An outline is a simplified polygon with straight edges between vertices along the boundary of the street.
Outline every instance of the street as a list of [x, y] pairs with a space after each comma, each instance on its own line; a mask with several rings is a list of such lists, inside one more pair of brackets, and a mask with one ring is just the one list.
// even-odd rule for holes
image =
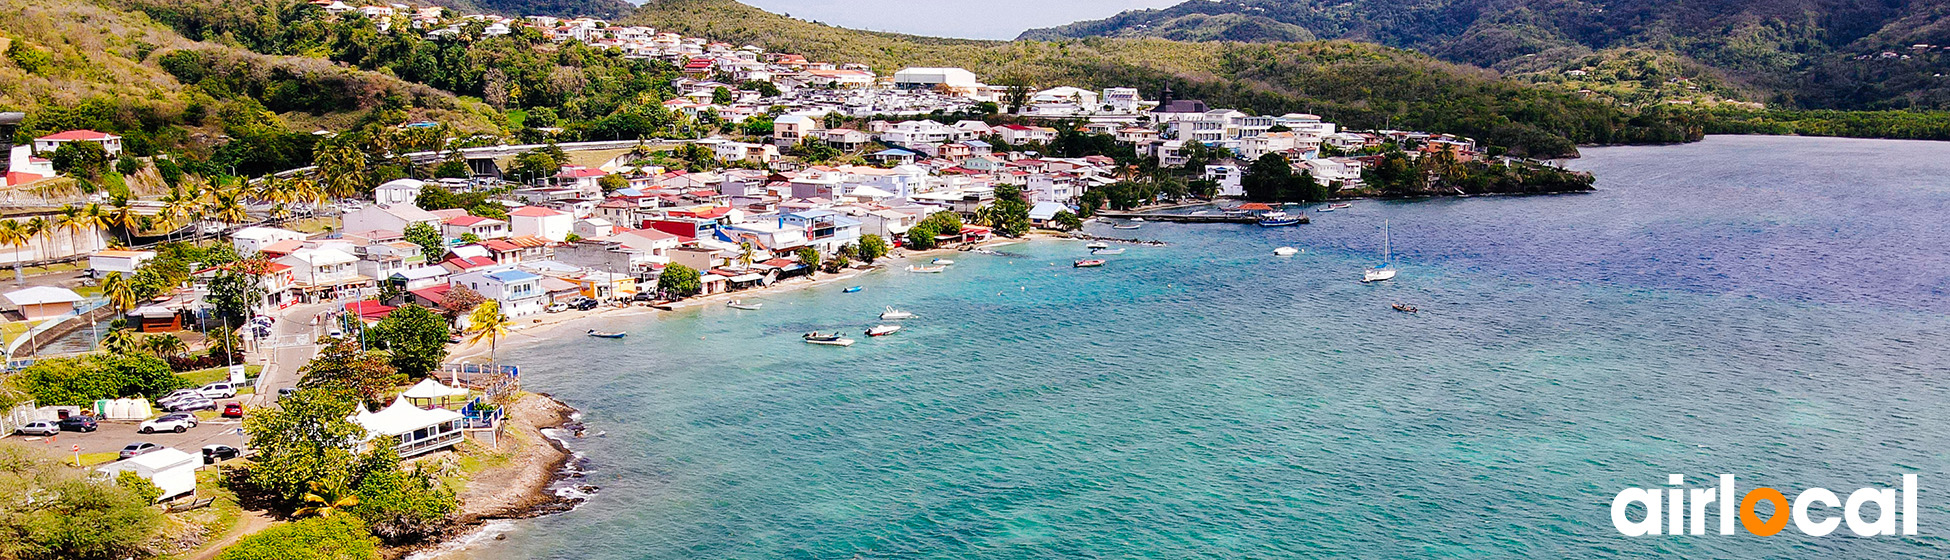
[[320, 303], [296, 305], [281, 311], [272, 327], [273, 333], [266, 343], [278, 345], [267, 350], [261, 349], [258, 353], [264, 356], [266, 361], [255, 386], [255, 394], [246, 398], [245, 403], [248, 407], [268, 406], [274, 403], [280, 389], [295, 387], [299, 377], [299, 371], [315, 354], [319, 348], [316, 343], [321, 325], [313, 324], [313, 318], [326, 311], [339, 308], [337, 303]]
[[177, 449], [186, 453], [199, 454], [202, 447], [211, 444], [221, 444], [243, 449], [245, 440], [241, 433], [242, 423], [236, 419], [208, 419], [183, 433], [159, 432], [152, 434], [137, 433], [138, 422], [100, 422], [98, 430], [90, 433], [64, 432], [51, 437], [13, 435], [9, 439], [37, 447], [43, 447], [52, 455], [73, 459], [72, 445], [80, 445], [82, 454], [110, 452], [117, 452], [130, 443], [147, 442]]

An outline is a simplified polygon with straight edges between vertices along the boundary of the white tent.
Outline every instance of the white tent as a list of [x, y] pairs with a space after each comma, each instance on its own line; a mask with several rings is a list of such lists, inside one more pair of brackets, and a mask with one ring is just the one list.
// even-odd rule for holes
[[870, 186], [863, 185], [849, 190], [844, 194], [850, 197], [861, 198], [882, 199], [894, 197], [894, 193]]
[[437, 402], [443, 404], [450, 398], [458, 397], [463, 399], [471, 393], [465, 388], [450, 387], [437, 381], [432, 378], [428, 378], [410, 388], [401, 395], [416, 405], [431, 405]]
[[407, 398], [403, 397], [379, 412], [371, 412], [361, 407], [351, 420], [365, 429], [370, 437], [394, 436], [399, 439], [398, 449], [402, 457], [409, 457], [458, 443], [462, 438], [460, 422], [464, 419], [460, 413], [442, 409], [422, 409], [410, 403]]
[[196, 484], [196, 469], [200, 463], [200, 457], [172, 448], [163, 448], [130, 459], [114, 462], [100, 468], [96, 471], [112, 476], [124, 471], [134, 472], [162, 489], [161, 498], [171, 498], [194, 491]]

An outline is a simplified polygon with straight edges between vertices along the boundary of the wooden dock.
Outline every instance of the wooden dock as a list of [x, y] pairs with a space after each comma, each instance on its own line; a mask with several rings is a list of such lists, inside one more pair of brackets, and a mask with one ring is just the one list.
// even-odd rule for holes
[[[1239, 214], [1204, 214], [1200, 215], [1188, 214], [1153, 213], [1134, 213], [1100, 212], [1099, 216], [1104, 218], [1129, 220], [1135, 218], [1141, 218], [1146, 221], [1161, 222], [1192, 223], [1233, 223], [1252, 224], [1258, 222], [1258, 216]], [[1301, 223], [1310, 223], [1310, 218], [1303, 214], [1299, 215]]]

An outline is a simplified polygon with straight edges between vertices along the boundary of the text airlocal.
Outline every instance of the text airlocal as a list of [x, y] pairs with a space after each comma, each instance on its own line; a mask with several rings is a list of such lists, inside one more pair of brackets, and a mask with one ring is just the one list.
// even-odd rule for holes
[[[1749, 533], [1760, 536], [1770, 536], [1780, 532], [1792, 521], [1797, 530], [1809, 536], [1828, 536], [1844, 523], [1857, 536], [1895, 536], [1900, 523], [1901, 535], [1915, 535], [1917, 530], [1916, 503], [1916, 474], [1902, 475], [1901, 490], [1871, 487], [1855, 490], [1844, 500], [1832, 491], [1821, 488], [1810, 488], [1799, 493], [1791, 502], [1778, 489], [1762, 487], [1737, 495], [1735, 475], [1720, 474], [1717, 487], [1689, 488], [1628, 488], [1615, 495], [1611, 508], [1611, 517], [1615, 528], [1624, 536], [1707, 534], [1708, 506], [1712, 506], [1719, 535], [1735, 535], [1736, 522]], [[1627, 508], [1634, 504], [1642, 505], [1646, 514], [1639, 520], [1632, 520]], [[1773, 513], [1765, 519], [1760, 516], [1757, 507], [1763, 501], [1773, 503]], [[1668, 476], [1669, 486], [1685, 486], [1685, 478], [1677, 473]], [[1873, 519], [1864, 518], [1866, 505], [1873, 505]], [[1740, 496], [1736, 503], [1728, 496]]]

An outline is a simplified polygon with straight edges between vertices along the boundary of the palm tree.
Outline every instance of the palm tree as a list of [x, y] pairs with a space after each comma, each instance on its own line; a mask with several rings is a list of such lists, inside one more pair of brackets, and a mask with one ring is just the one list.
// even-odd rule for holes
[[90, 203], [83, 209], [82, 214], [83, 224], [89, 229], [100, 231], [105, 231], [110, 223], [110, 216], [108, 210], [98, 203]]
[[124, 229], [125, 245], [133, 246], [133, 234], [139, 225], [138, 216], [133, 209], [131, 197], [123, 194], [111, 195], [110, 202], [113, 208], [108, 217], [108, 224]]
[[243, 190], [240, 188], [213, 190], [210, 201], [209, 210], [209, 216], [215, 218], [229, 226], [248, 221], [248, 216], [243, 199]]
[[132, 282], [119, 271], [109, 273], [103, 280], [101, 286], [103, 290], [103, 294], [120, 313], [125, 314], [133, 307], [137, 299]]
[[744, 267], [748, 268], [753, 264], [755, 248], [751, 242], [746, 241], [740, 243], [741, 252], [739, 258], [739, 260]]
[[[8, 245], [12, 251], [14, 258], [18, 261], [18, 248], [25, 243], [24, 229], [20, 222], [12, 220], [0, 220], [0, 244]], [[16, 274], [16, 282], [19, 283], [21, 279], [19, 274]]]
[[177, 336], [168, 334], [145, 336], [142, 341], [143, 349], [160, 358], [168, 358], [182, 355], [187, 349], [187, 344]]
[[101, 349], [114, 354], [132, 354], [141, 351], [142, 343], [138, 334], [132, 329], [124, 327], [112, 329], [101, 338]]
[[489, 300], [484, 302], [472, 312], [468, 332], [472, 333], [469, 339], [469, 344], [477, 344], [485, 339], [490, 345], [490, 363], [496, 362], [498, 347], [498, 339], [507, 335], [515, 323], [502, 313], [499, 300]]
[[310, 485], [312, 492], [306, 494], [302, 499], [307, 506], [294, 511], [294, 517], [304, 517], [308, 516], [329, 517], [339, 510], [357, 505], [360, 501], [356, 495], [344, 492], [334, 487], [328, 487], [313, 481]]
[[83, 216], [83, 210], [79, 207], [72, 205], [62, 207], [56, 220], [56, 226], [60, 229], [66, 230], [70, 233], [71, 249], [71, 254], [78, 255], [82, 252], [78, 240], [78, 232], [85, 227], [85, 220]]
[[173, 239], [174, 231], [179, 228], [179, 223], [190, 216], [194, 201], [186, 195], [181, 187], [177, 186], [172, 188], [171, 192], [159, 200], [163, 205], [158, 216], [163, 219], [169, 231], [169, 239]]
[[38, 256], [42, 261], [50, 257], [47, 248], [46, 237], [54, 227], [53, 222], [44, 216], [34, 216], [22, 224], [22, 231], [31, 243], [36, 237], [41, 239]]

